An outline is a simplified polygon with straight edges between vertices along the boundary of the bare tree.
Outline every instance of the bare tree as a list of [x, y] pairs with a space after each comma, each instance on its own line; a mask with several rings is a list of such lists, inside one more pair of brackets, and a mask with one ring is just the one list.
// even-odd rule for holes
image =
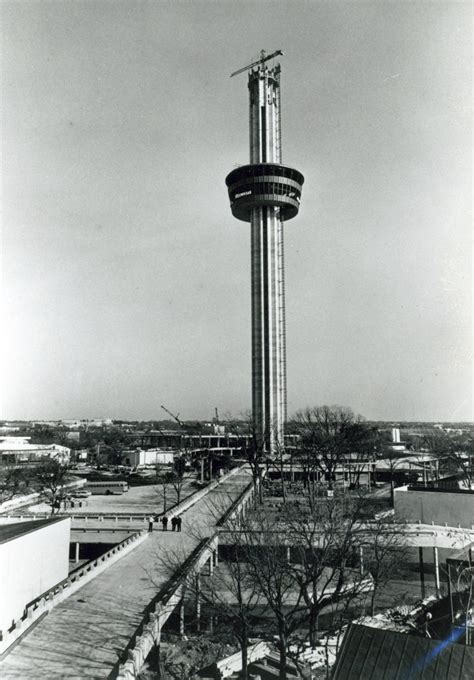
[[320, 498], [306, 514], [300, 506], [288, 514], [285, 524], [288, 538], [292, 543], [292, 572], [307, 609], [309, 645], [314, 648], [317, 644], [319, 616], [323, 609], [339, 603], [341, 599], [353, 599], [366, 591], [371, 584], [361, 570], [356, 568], [360, 533], [361, 502], [359, 498], [336, 494], [330, 498]]
[[377, 444], [376, 431], [365, 424], [360, 416], [356, 416], [349, 408], [338, 406], [322, 406], [306, 409], [296, 414], [296, 422], [300, 437], [300, 450], [298, 454], [307, 470], [313, 473], [318, 469], [330, 485], [328, 489], [332, 489], [336, 476], [336, 472], [355, 455], [359, 461], [363, 455], [368, 460], [372, 460]]
[[158, 494], [159, 498], [162, 502], [163, 506], [163, 513], [167, 513], [169, 498], [168, 491], [169, 493], [169, 488], [172, 482], [173, 473], [168, 471], [162, 476], [157, 479]]
[[[253, 631], [256, 618], [261, 615], [265, 604], [257, 582], [254, 578], [249, 556], [249, 546], [240, 526], [240, 514], [234, 517], [229, 516], [221, 526], [221, 533], [228, 549], [228, 560], [206, 576], [202, 573], [202, 568], [192, 564], [187, 572], [185, 589], [187, 597], [206, 605], [209, 616], [218, 621], [229, 636], [233, 637], [239, 646], [241, 652], [242, 666], [241, 676], [243, 680], [248, 679], [248, 656], [249, 638]], [[157, 555], [157, 559], [171, 577], [180, 571], [185, 560], [181, 550], [170, 551]], [[187, 531], [200, 545], [205, 540], [199, 530]], [[216, 506], [211, 509], [215, 514], [217, 519], [222, 516], [225, 508]]]
[[47, 494], [48, 499], [47, 501], [51, 508], [51, 516], [59, 512], [61, 491], [65, 483], [69, 478], [69, 466], [53, 458], [42, 461], [34, 467], [34, 477], [41, 491]]
[[286, 503], [287, 499], [286, 470], [290, 456], [286, 454], [285, 449], [281, 442], [276, 441], [275, 444], [274, 453], [270, 461], [268, 462], [269, 466], [276, 470], [279, 476], [281, 492], [283, 503]]
[[402, 525], [388, 522], [382, 518], [371, 520], [364, 525], [360, 537], [360, 545], [362, 565], [365, 564], [372, 578], [373, 587], [370, 594], [370, 613], [372, 617], [375, 613], [375, 603], [381, 588], [399, 575], [407, 558], [408, 550], [405, 538], [406, 535]]
[[302, 591], [295, 577], [294, 569], [288, 560], [285, 542], [285, 535], [275, 526], [274, 519], [260, 506], [250, 520], [242, 519], [241, 529], [248, 547], [247, 557], [252, 577], [272, 616], [275, 628], [280, 659], [279, 666], [279, 678], [283, 680], [287, 677], [288, 648], [298, 634], [307, 619], [307, 610]]
[[244, 453], [251, 470], [254, 489], [254, 503], [263, 503], [263, 473], [266, 463], [265, 440], [265, 436], [259, 436], [255, 423], [251, 414], [247, 413], [245, 419], [250, 437], [249, 443], [245, 439], [244, 448]]
[[471, 435], [465, 436], [451, 436], [439, 431], [425, 434], [422, 441], [422, 447], [437, 457], [439, 466], [446, 472], [457, 473], [461, 475], [462, 482], [465, 487], [470, 489], [472, 485], [474, 477], [474, 473], [472, 465], [472, 461], [474, 454], [474, 440]]

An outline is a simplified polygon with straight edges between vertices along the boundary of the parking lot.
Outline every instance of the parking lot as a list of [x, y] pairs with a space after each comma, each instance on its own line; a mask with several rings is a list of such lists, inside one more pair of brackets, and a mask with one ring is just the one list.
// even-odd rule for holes
[[[104, 495], [100, 494], [78, 499], [74, 502], [74, 507], [68, 507], [64, 510], [63, 504], [61, 504], [61, 512], [76, 513], [108, 513], [112, 514], [119, 513], [161, 513], [163, 509], [163, 487], [159, 484], [148, 484], [130, 487], [128, 492], [118, 495]], [[195, 475], [185, 479], [181, 493], [181, 500], [197, 489], [194, 485]], [[176, 493], [172, 485], [168, 485], [166, 492], [168, 509], [176, 503]], [[28, 508], [29, 512], [50, 512], [50, 506], [44, 502]]]

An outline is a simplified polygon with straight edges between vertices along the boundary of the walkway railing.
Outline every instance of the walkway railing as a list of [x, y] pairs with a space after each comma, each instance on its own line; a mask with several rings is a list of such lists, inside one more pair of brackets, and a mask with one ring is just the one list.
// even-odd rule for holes
[[108, 677], [114, 677], [118, 680], [131, 680], [136, 678], [140, 672], [145, 661], [152, 648], [160, 643], [161, 631], [166, 622], [176, 607], [182, 600], [187, 579], [190, 572], [198, 571], [212, 556], [217, 550], [218, 539], [216, 535], [208, 539], [205, 539], [198, 545], [173, 576], [171, 580], [157, 595], [136, 634], [132, 640], [127, 652], [128, 658], [124, 663], [119, 665], [116, 676], [114, 672]]
[[22, 617], [14, 622], [8, 631], [0, 631], [0, 658], [6, 653], [9, 648], [21, 638], [33, 624], [48, 613], [54, 607], [60, 603], [96, 576], [113, 564], [140, 544], [148, 537], [148, 533], [138, 532], [127, 538], [99, 557], [73, 572], [70, 576], [49, 590], [27, 607]]

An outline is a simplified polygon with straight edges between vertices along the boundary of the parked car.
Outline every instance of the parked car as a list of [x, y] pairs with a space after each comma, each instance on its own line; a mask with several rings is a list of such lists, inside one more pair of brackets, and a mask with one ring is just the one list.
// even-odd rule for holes
[[74, 498], [87, 498], [91, 495], [91, 491], [87, 489], [79, 489], [77, 490], [72, 492], [73, 499]]

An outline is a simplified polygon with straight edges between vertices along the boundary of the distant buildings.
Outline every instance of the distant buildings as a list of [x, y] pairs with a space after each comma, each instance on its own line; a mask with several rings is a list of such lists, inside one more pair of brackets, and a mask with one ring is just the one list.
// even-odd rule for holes
[[90, 427], [108, 427], [113, 425], [113, 420], [109, 418], [99, 418], [97, 419], [69, 419], [56, 421], [42, 420], [32, 421], [31, 424], [37, 426], [62, 427], [68, 429], [87, 429]]
[[30, 437], [6, 437], [4, 436], [0, 438], [0, 465], [5, 464], [35, 462], [47, 458], [54, 458], [63, 463], [69, 462], [71, 450], [67, 447], [56, 444], [43, 445], [30, 443]]

